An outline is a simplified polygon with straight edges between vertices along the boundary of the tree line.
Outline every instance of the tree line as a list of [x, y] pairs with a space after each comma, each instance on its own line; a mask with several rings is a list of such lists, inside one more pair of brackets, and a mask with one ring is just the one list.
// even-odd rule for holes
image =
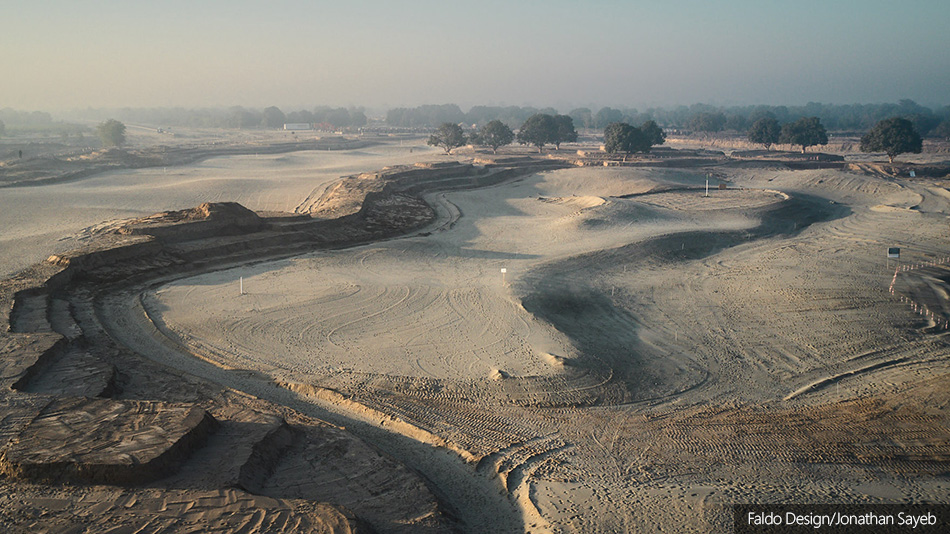
[[[748, 132], [749, 141], [762, 145], [768, 150], [773, 144], [780, 143], [800, 146], [803, 154], [808, 147], [827, 144], [828, 139], [826, 130], [818, 117], [804, 117], [794, 122], [781, 125], [774, 116], [765, 116], [753, 123]], [[884, 152], [892, 163], [897, 155], [905, 153], [922, 153], [922, 137], [912, 121], [902, 117], [891, 117], [880, 121], [860, 139], [860, 150], [867, 153]]]
[[81, 135], [89, 130], [86, 126], [59, 121], [55, 121], [49, 113], [40, 111], [22, 111], [4, 107], [0, 112], [0, 137], [7, 135], [38, 134], [52, 135], [57, 134], [64, 136], [75, 135]]
[[[571, 117], [576, 128], [601, 130], [612, 123], [623, 123], [636, 126], [651, 120], [667, 129], [697, 132], [716, 132], [729, 131], [741, 134], [748, 133], [752, 125], [761, 118], [772, 117], [781, 125], [795, 122], [803, 118], [817, 117], [827, 130], [865, 132], [882, 120], [893, 117], [901, 117], [911, 122], [922, 136], [950, 138], [950, 106], [936, 109], [931, 109], [906, 99], [897, 103], [840, 105], [811, 103], [801, 106], [745, 106], [719, 107], [703, 104], [665, 108], [650, 108], [640, 112], [636, 109], [603, 107], [596, 111], [586, 108], [576, 108], [565, 114]], [[481, 127], [493, 120], [499, 120], [514, 130], [535, 114], [557, 115], [559, 111], [549, 108], [506, 106], [475, 106], [465, 113], [455, 104], [390, 109], [385, 120], [390, 126], [413, 128], [436, 128], [446, 122]]]
[[571, 117], [557, 114], [536, 113], [525, 120], [518, 129], [517, 134], [505, 123], [497, 119], [489, 121], [480, 129], [473, 129], [467, 132], [458, 124], [450, 122], [443, 122], [427, 141], [429, 145], [441, 147], [448, 153], [455, 148], [469, 144], [490, 147], [495, 153], [499, 147], [512, 143], [515, 139], [521, 144], [536, 147], [540, 153], [546, 145], [554, 145], [558, 150], [561, 143], [573, 142], [577, 141], [578, 136]]
[[[558, 150], [561, 143], [577, 141], [578, 136], [571, 116], [536, 113], [525, 120], [518, 129], [517, 134], [505, 123], [497, 119], [489, 121], [480, 129], [473, 128], [467, 133], [460, 124], [445, 121], [428, 139], [427, 144], [441, 147], [448, 153], [455, 148], [470, 144], [489, 147], [494, 151], [517, 140], [520, 144], [535, 146], [540, 153], [545, 145], [552, 144]], [[774, 115], [768, 114], [754, 122], [748, 132], [748, 139], [769, 149], [771, 145], [779, 143], [799, 146], [803, 154], [809, 147], [828, 144], [827, 132], [819, 117], [803, 117], [795, 121], [781, 125]], [[878, 122], [870, 131], [861, 138], [860, 149], [864, 152], [885, 152], [891, 162], [898, 155], [904, 153], [920, 153], [922, 149], [922, 138], [911, 121], [900, 117], [891, 117]], [[638, 127], [619, 121], [607, 124], [603, 129], [604, 149], [607, 153], [649, 153], [652, 147], [663, 144], [666, 138], [664, 130], [653, 120], [647, 120]]]
[[[837, 105], [812, 102], [803, 106], [769, 106], [765, 105], [720, 107], [703, 104], [665, 108], [653, 107], [645, 109], [601, 107], [595, 111], [589, 108], [575, 108], [566, 113], [573, 121], [575, 128], [602, 130], [609, 124], [625, 123], [635, 127], [652, 120], [667, 130], [697, 132], [732, 132], [746, 135], [754, 123], [764, 117], [774, 117], [780, 125], [797, 122], [800, 118], [817, 117], [829, 131], [850, 132], [866, 132], [883, 119], [899, 117], [910, 121], [921, 136], [950, 138], [950, 106], [931, 109], [906, 99], [895, 103]], [[286, 112], [274, 106], [260, 109], [236, 106], [228, 108], [151, 108], [87, 109], [69, 113], [66, 118], [105, 120], [112, 117], [126, 122], [186, 127], [247, 128], [279, 128], [285, 123], [311, 123], [328, 125], [338, 129], [363, 127], [369, 121], [365, 109], [323, 106]], [[455, 104], [392, 108], [386, 114], [386, 123], [393, 127], [434, 129], [445, 123], [463, 124], [479, 128], [497, 119], [516, 130], [530, 117], [537, 114], [556, 116], [561, 113], [553, 108], [537, 108], [529, 106], [475, 106], [464, 112]], [[48, 113], [1, 109], [0, 118], [9, 127], [51, 128], [57, 126]]]
[[75, 113], [78, 118], [102, 120], [113, 118], [128, 123], [140, 123], [170, 127], [223, 128], [251, 129], [264, 128], [280, 128], [286, 123], [298, 123], [321, 124], [338, 129], [364, 127], [368, 121], [364, 108], [350, 108], [319, 106], [312, 109], [298, 110], [286, 112], [275, 106], [260, 109], [237, 106], [226, 108], [210, 108], [188, 109], [179, 107], [171, 108], [146, 108], [90, 109]]
[[[468, 144], [490, 147], [494, 153], [499, 148], [516, 141], [521, 144], [536, 147], [540, 153], [546, 145], [553, 145], [557, 151], [562, 143], [577, 142], [578, 136], [572, 117], [558, 114], [537, 113], [527, 118], [519, 127], [517, 134], [501, 120], [491, 120], [479, 129], [474, 128], [467, 132], [461, 125], [450, 122], [442, 123], [426, 142], [430, 145], [441, 147], [448, 153], [453, 149]], [[606, 152], [647, 153], [653, 146], [665, 143], [665, 132], [653, 121], [647, 121], [638, 128], [621, 122], [608, 124], [604, 131]]]

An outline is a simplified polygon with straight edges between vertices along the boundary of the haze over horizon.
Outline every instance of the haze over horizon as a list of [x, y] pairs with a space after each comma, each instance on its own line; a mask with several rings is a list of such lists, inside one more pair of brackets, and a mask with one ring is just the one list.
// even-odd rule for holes
[[396, 4], [376, 1], [317, 3], [289, 0], [267, 3], [213, 0], [195, 3], [178, 0], [144, 4], [107, 0], [80, 3], [56, 0], [21, 4], [7, 10], [0, 38], [0, 67], [7, 81], [0, 85], [0, 108], [59, 110], [89, 107], [200, 107], [231, 106], [304, 108], [319, 104], [379, 108], [453, 102], [464, 108], [479, 104], [552, 106], [558, 108], [609, 105], [666, 106], [703, 102], [717, 105], [893, 102], [907, 97], [925, 105], [950, 105], [950, 2], [923, 0], [898, 10], [893, 3], [874, 0], [859, 3], [804, 1], [787, 8], [768, 2], [743, 0], [715, 3], [690, 0], [651, 3], [538, 1], [513, 3], [490, 0], [464, 5], [424, 0]]

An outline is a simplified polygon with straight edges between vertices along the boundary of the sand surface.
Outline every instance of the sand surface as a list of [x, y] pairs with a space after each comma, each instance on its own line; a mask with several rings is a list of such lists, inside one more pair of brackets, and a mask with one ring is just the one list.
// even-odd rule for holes
[[[580, 167], [531, 175], [488, 188], [432, 194], [427, 198], [439, 215], [431, 225], [403, 238], [165, 279], [93, 298], [88, 311], [113, 341], [173, 370], [339, 424], [422, 475], [470, 532], [728, 532], [733, 502], [947, 502], [950, 497], [950, 412], [948, 340], [950, 253], [946, 232], [950, 196], [943, 181], [906, 181], [842, 171], [725, 166], [714, 169], [730, 187], [703, 195], [706, 169]], [[266, 191], [245, 184], [243, 201], [253, 209], [293, 209], [330, 177], [309, 180], [302, 171], [290, 184], [268, 179]], [[326, 173], [349, 174], [422, 157], [392, 146], [339, 162]], [[270, 481], [279, 487], [298, 465], [290, 461]], [[901, 269], [884, 255], [891, 246], [902, 247]], [[129, 201], [130, 210], [156, 211], [139, 206], [153, 196]], [[106, 187], [91, 179], [71, 186]], [[25, 244], [43, 244], [30, 233]]]
[[149, 215], [158, 211], [183, 209], [195, 206], [196, 198], [208, 201], [236, 201], [255, 211], [292, 211], [314, 191], [343, 176], [385, 166], [431, 160], [438, 153], [423, 144], [389, 144], [355, 150], [294, 152], [285, 154], [218, 157], [187, 165], [113, 171], [61, 184], [0, 188], [0, 275], [8, 275], [44, 259], [52, 253], [68, 251], [82, 245], [90, 235], [116, 221]]
[[[635, 194], [657, 185], [641, 175], [626, 176], [601, 170], [581, 169], [534, 176], [510, 185], [441, 196], [465, 216], [431, 235], [217, 272], [177, 281], [144, 298], [147, 309], [184, 343], [217, 354], [227, 354], [237, 366], [272, 371], [286, 380], [296, 374], [323, 374], [350, 371], [388, 375], [462, 379], [490, 378], [500, 372], [510, 376], [534, 376], [558, 372], [564, 361], [578, 358], [577, 350], [566, 336], [524, 310], [510, 286], [533, 267], [581, 253], [618, 247], [662, 233], [706, 229], [734, 230], [754, 226], [754, 219], [726, 211], [731, 207], [751, 208], [783, 200], [776, 192], [727, 190], [704, 204], [701, 191], [677, 191], [647, 196], [637, 200], [597, 196]], [[697, 176], [672, 174], [668, 187], [699, 181]], [[698, 220], [693, 208], [701, 205], [724, 213]], [[579, 189], [588, 195], [573, 196]], [[242, 282], [246, 294], [239, 295]]]
[[[369, 400], [374, 388], [340, 376], [361, 374], [433, 378], [440, 384], [465, 383], [481, 393], [480, 409], [495, 410], [501, 425], [518, 423], [524, 440], [548, 436], [531, 454], [478, 428], [464, 405], [442, 406], [439, 416], [459, 426], [455, 439], [479, 451], [496, 450], [517, 468], [498, 466], [512, 493], [541, 526], [559, 531], [655, 531], [677, 524], [700, 533], [723, 525], [731, 516], [723, 504], [748, 501], [872, 501], [900, 496], [941, 501], [949, 495], [940, 477], [905, 478], [903, 466], [878, 476], [847, 460], [851, 455], [888, 458], [916, 432], [898, 430], [909, 415], [865, 400], [917, 392], [921, 379], [944, 379], [950, 369], [942, 333], [921, 330], [914, 311], [887, 290], [891, 275], [883, 254], [886, 246], [903, 246], [906, 261], [935, 258], [948, 252], [941, 239], [947, 206], [945, 190], [835, 171], [730, 170], [731, 189], [702, 194], [703, 174], [669, 170], [580, 168], [546, 173], [498, 187], [443, 195], [462, 216], [431, 234], [179, 280], [148, 294], [146, 301], [175, 339], [218, 355], [230, 364], [303, 380], [326, 380]], [[564, 363], [590, 366], [591, 358], [625, 376], [629, 406], [570, 415], [512, 415], [489, 392], [502, 371], [505, 377], [565, 376]], [[553, 300], [570, 299], [570, 306], [589, 305], [595, 297], [609, 303], [582, 316], [567, 314]], [[895, 422], [845, 431], [850, 420], [880, 417]], [[766, 440], [736, 438], [760, 426], [780, 428]], [[422, 405], [436, 393], [417, 389], [402, 393]], [[927, 450], [939, 450], [945, 433], [918, 442]], [[851, 443], [844, 449], [819, 447], [814, 440]], [[753, 407], [766, 412], [753, 421], [737, 418]], [[415, 416], [424, 428], [438, 428], [431, 416]], [[824, 425], [779, 424], [785, 420], [824, 421]], [[237, 296], [236, 280], [242, 275], [248, 295]], [[942, 426], [939, 417], [917, 424]], [[805, 467], [817, 461], [834, 467]]]

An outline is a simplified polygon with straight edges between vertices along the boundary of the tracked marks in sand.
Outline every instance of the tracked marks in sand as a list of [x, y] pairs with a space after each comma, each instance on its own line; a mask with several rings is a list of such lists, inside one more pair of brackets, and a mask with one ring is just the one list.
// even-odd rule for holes
[[334, 334], [353, 325], [360, 323], [385, 314], [390, 311], [406, 302], [412, 295], [412, 289], [406, 286], [395, 288], [386, 288], [387, 293], [393, 292], [402, 293], [402, 296], [393, 303], [379, 311], [367, 314], [363, 314], [359, 317], [336, 327], [327, 332], [326, 338], [329, 343], [344, 350], [346, 347], [333, 341]]

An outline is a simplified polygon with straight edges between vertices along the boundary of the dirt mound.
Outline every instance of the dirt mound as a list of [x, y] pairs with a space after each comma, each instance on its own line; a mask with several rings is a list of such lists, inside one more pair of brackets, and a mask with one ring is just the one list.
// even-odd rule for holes
[[799, 162], [808, 161], [833, 162], [844, 162], [844, 157], [839, 155], [814, 152], [795, 152], [764, 150], [745, 150], [743, 151], [733, 151], [730, 155], [734, 158], [743, 158], [775, 160]]
[[72, 493], [82, 496], [74, 499], [18, 494], [17, 503], [4, 506], [6, 531], [15, 532], [239, 532], [251, 534], [273, 534], [305, 532], [323, 534], [367, 534], [375, 531], [351, 511], [341, 506], [290, 499], [278, 499], [250, 494], [234, 488], [197, 491], [176, 489], [157, 493], [153, 490], [137, 490], [105, 487], [101, 488], [73, 488]]
[[182, 210], [163, 212], [133, 221], [127, 226], [133, 226], [137, 224], [160, 223], [176, 223], [194, 221], [212, 221], [221, 222], [225, 221], [239, 223], [259, 220], [257, 214], [240, 204], [233, 202], [206, 202], [196, 207]]
[[950, 162], [943, 162], [934, 164], [922, 165], [918, 165], [910, 163], [847, 163], [847, 170], [859, 172], [869, 175], [875, 176], [894, 177], [901, 177], [906, 178], [911, 177], [911, 172], [913, 172], [915, 177], [942, 178], [950, 177]]
[[122, 235], [151, 235], [166, 241], [179, 241], [183, 239], [232, 235], [258, 231], [265, 227], [263, 220], [254, 212], [236, 202], [222, 202], [220, 203], [204, 203], [197, 207], [183, 210], [164, 212], [133, 221], [117, 229], [116, 233]]
[[112, 147], [90, 153], [72, 158], [68, 158], [67, 161], [85, 161], [115, 165], [132, 168], [142, 167], [157, 164], [153, 158], [143, 157], [142, 155], [128, 151], [122, 148]]
[[0, 456], [0, 472], [13, 478], [22, 479], [120, 484], [141, 483], [161, 477], [175, 470], [180, 462], [202, 444], [215, 425], [215, 420], [204, 410], [194, 406], [146, 401], [118, 401], [105, 399], [63, 398], [49, 403]]

